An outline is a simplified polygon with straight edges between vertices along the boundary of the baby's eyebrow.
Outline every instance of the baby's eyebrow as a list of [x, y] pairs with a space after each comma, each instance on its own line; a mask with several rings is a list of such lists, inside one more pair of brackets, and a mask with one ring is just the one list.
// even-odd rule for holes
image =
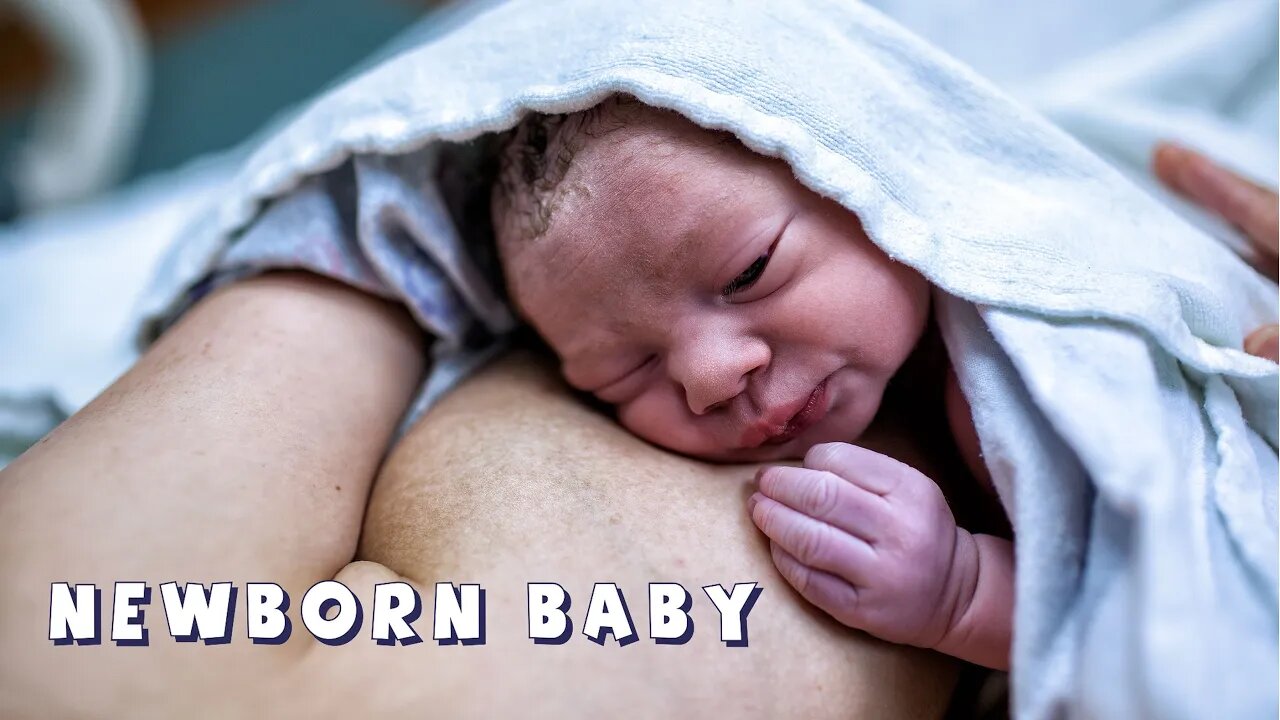
[[654, 277], [665, 278], [670, 278], [679, 273], [689, 264], [699, 246], [709, 237], [707, 223], [700, 222], [693, 224], [680, 234], [680, 240], [676, 241], [676, 245], [663, 252], [645, 252], [646, 262], [653, 270]]
[[719, 245], [725, 248], [734, 248], [765, 233], [774, 231], [774, 225], [765, 216], [757, 217], [751, 216], [746, 218], [722, 219], [718, 221], [711, 217], [703, 217], [690, 224], [681, 235], [677, 243], [656, 262], [655, 266], [662, 277], [669, 277], [687, 267], [695, 255], [698, 248], [719, 238], [723, 240]]
[[685, 231], [677, 243], [661, 260], [661, 269], [664, 274], [669, 273], [672, 269], [684, 266], [689, 260], [698, 244], [704, 237], [705, 233], [699, 225], [695, 226]]

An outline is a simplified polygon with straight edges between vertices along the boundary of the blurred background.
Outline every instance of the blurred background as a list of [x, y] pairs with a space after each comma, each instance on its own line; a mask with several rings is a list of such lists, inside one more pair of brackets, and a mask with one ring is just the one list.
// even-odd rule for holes
[[115, 184], [180, 165], [197, 156], [236, 145], [284, 109], [316, 93], [440, 3], [423, 0], [0, 0], [0, 168], [0, 220], [90, 197]]
[[166, 251], [235, 173], [256, 144], [327, 88], [404, 49], [445, 31], [498, 0], [0, 0], [0, 468], [130, 366], [137, 353], [134, 325], [138, 300]]

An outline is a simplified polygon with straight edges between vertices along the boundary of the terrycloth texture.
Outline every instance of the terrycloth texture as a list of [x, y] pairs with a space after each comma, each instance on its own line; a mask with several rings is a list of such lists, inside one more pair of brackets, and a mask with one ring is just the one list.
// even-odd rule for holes
[[1245, 252], [1238, 232], [1162, 189], [1149, 171], [1152, 145], [1158, 140], [1178, 139], [1270, 187], [1277, 185], [1277, 109], [1278, 105], [1277, 4], [1260, 0], [1079, 0], [1066, 3], [982, 0], [942, 3], [917, 0], [877, 0], [871, 4], [966, 63], [1065, 130], [1211, 234]]
[[[680, 112], [707, 127], [729, 129], [756, 151], [785, 158], [803, 183], [857, 212], [873, 241], [935, 283], [942, 326], [996, 483], [1017, 530], [1018, 565], [1013, 690], [1017, 717], [1248, 717], [1272, 715], [1277, 705], [1276, 366], [1240, 352], [1243, 331], [1277, 319], [1275, 287], [1261, 280], [1222, 247], [1175, 216], [1061, 132], [879, 14], [845, 0], [800, 3], [680, 2], [597, 3], [584, 0], [514, 0], [428, 45], [402, 55], [323, 98], [252, 158], [222, 203], [196, 225], [155, 288], [151, 309], [164, 318], [191, 297], [187, 290], [227, 264], [250, 222], [301, 202], [309, 185], [367, 171], [404, 175], [386, 188], [419, 188], [422, 196], [386, 198], [370, 218], [358, 192], [347, 221], [383, 291], [406, 300], [424, 323], [448, 318], [437, 353], [458, 355], [479, 332], [501, 333], [506, 319], [485, 296], [455, 282], [479, 273], [437, 211], [403, 212], [432, 194], [431, 179], [396, 159], [513, 125], [524, 111], [577, 111], [616, 91]], [[413, 268], [378, 262], [370, 245], [398, 245]], [[429, 301], [454, 313], [431, 315]]]

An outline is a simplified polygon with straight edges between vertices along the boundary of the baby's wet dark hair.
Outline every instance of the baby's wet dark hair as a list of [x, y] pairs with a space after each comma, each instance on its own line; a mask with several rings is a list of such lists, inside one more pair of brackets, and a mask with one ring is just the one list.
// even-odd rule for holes
[[573, 163], [576, 154], [590, 143], [628, 125], [643, 111], [644, 106], [632, 97], [614, 96], [587, 110], [565, 114], [530, 113], [507, 135], [497, 157], [497, 176], [492, 190], [491, 210], [494, 227], [500, 242], [508, 240], [534, 240], [545, 234], [550, 226], [563, 181]]
[[[496, 178], [493, 185], [491, 200], [491, 215], [500, 250], [506, 245], [536, 240], [547, 233], [566, 190], [564, 182], [578, 154], [586, 147], [624, 128], [656, 118], [677, 118], [689, 123], [673, 111], [651, 107], [628, 95], [614, 95], [590, 109], [568, 114], [528, 114], [513, 131], [505, 134], [497, 158]], [[706, 131], [710, 144], [737, 143], [731, 132]], [[644, 146], [646, 153], [679, 152], [660, 139], [655, 144]]]

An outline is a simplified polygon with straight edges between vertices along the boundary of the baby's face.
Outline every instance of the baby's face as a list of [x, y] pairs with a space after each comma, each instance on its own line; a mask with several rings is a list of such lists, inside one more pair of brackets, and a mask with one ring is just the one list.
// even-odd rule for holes
[[873, 419], [888, 381], [911, 353], [927, 322], [928, 284], [909, 267], [892, 261], [867, 239], [855, 215], [801, 186], [784, 163], [752, 153], [735, 143], [715, 144], [710, 134], [675, 117], [650, 128], [620, 130], [593, 143], [576, 156], [547, 234], [504, 253], [515, 305], [559, 355], [567, 382], [617, 407], [619, 421], [638, 436], [675, 451], [714, 460], [759, 461], [798, 457], [817, 442], [856, 440]]

